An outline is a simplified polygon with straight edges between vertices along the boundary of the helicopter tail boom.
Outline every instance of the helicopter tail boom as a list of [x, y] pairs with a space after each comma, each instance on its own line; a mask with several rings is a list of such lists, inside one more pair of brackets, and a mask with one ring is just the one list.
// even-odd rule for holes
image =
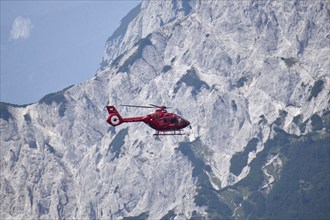
[[146, 117], [144, 116], [138, 117], [122, 118], [122, 117], [118, 112], [114, 106], [106, 106], [109, 113], [109, 115], [107, 119], [107, 121], [110, 125], [115, 126], [122, 124], [120, 123], [129, 122], [139, 122], [144, 121]]

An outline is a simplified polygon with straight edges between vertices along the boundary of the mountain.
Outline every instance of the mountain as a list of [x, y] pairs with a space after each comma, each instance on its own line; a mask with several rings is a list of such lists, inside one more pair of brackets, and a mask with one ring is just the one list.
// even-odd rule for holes
[[[120, 26], [106, 42], [106, 51], [98, 71], [91, 79], [85, 82], [45, 96], [37, 103], [21, 106], [5, 103], [0, 103], [1, 154], [0, 205], [1, 219], [246, 219], [264, 218], [269, 219], [330, 219], [329, 170], [330, 113], [329, 109], [330, 31], [330, 4], [326, 1], [202, 1], [189, 1], [144, 1], [123, 18]], [[192, 130], [187, 129], [184, 136], [153, 137], [154, 130], [141, 123], [123, 124], [113, 128], [105, 122], [107, 116], [106, 105], [115, 105], [123, 117], [149, 114], [148, 110], [125, 108], [121, 104], [145, 105], [149, 103], [172, 106], [172, 110], [182, 115], [191, 122]]]

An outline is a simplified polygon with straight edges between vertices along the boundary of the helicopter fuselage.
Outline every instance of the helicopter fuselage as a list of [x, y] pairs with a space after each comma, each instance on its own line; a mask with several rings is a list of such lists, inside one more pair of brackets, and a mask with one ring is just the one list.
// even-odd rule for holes
[[157, 131], [163, 132], [168, 131], [178, 131], [190, 125], [190, 122], [182, 117], [174, 113], [170, 113], [168, 112], [164, 109], [158, 109], [153, 113], [149, 114], [145, 116], [134, 117], [122, 118], [120, 114], [117, 111], [114, 106], [107, 106], [107, 107], [109, 114], [107, 121], [110, 125], [115, 126], [125, 122], [143, 122], [145, 123]]

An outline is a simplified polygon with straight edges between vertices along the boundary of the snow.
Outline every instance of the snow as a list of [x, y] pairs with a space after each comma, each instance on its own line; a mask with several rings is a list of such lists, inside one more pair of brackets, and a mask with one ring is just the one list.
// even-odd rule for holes
[[266, 177], [262, 187], [262, 190], [268, 193], [272, 187], [275, 180], [279, 178], [279, 174], [281, 169], [283, 165], [283, 163], [280, 157], [279, 158], [279, 154], [275, 154], [277, 155], [270, 155], [266, 163], [262, 168], [262, 170], [263, 172]]

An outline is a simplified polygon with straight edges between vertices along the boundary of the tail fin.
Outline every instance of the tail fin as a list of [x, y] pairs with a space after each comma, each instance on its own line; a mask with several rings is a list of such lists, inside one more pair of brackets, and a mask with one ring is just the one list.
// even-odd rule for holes
[[118, 112], [114, 106], [106, 106], [107, 109], [109, 113], [109, 115], [106, 121], [111, 125], [114, 126], [116, 126], [122, 123], [123, 121], [122, 117], [121, 116]]

